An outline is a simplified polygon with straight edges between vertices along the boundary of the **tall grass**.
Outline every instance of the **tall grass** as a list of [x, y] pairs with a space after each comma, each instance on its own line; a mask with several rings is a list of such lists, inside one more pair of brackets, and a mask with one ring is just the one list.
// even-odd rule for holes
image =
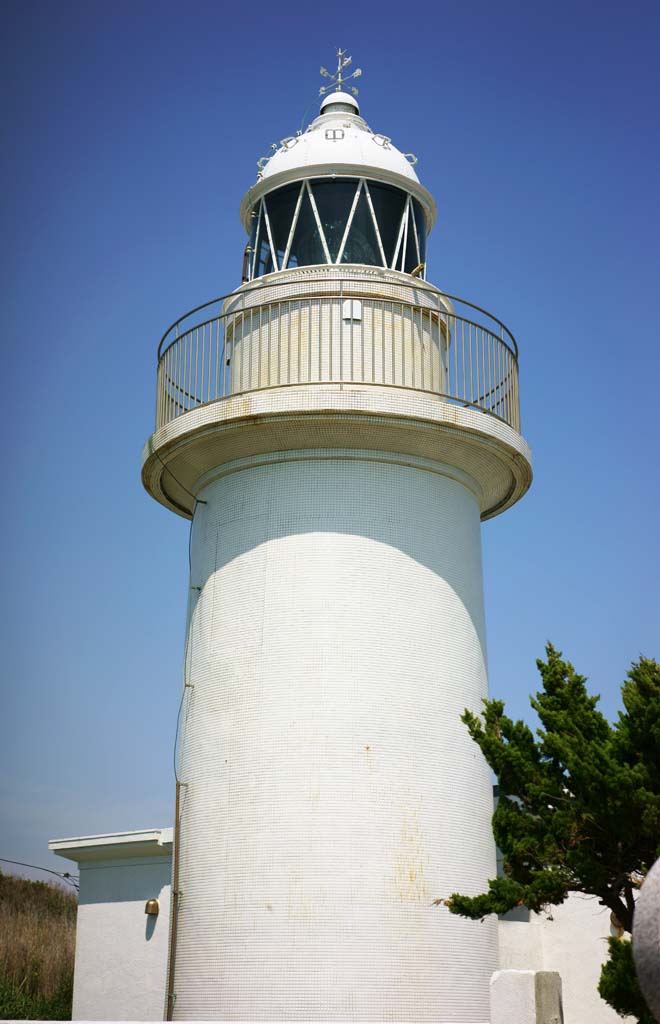
[[44, 882], [36, 882], [5, 875], [0, 872], [0, 1019], [47, 1019], [70, 1020], [71, 1013], [77, 899], [74, 893]]

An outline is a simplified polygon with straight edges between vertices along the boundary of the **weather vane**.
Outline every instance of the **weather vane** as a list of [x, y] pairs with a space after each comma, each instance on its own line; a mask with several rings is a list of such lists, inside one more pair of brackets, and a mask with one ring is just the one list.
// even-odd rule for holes
[[[333, 76], [325, 67], [320, 67], [320, 74], [324, 77], [330, 79], [332, 84], [320, 88], [319, 95], [323, 95], [335, 89], [335, 91], [342, 91], [345, 83], [352, 79], [360, 77], [363, 72], [358, 68], [345, 78], [342, 72], [352, 64], [352, 56], [346, 56], [346, 50], [337, 49], [336, 54], [338, 59], [337, 70]], [[350, 91], [356, 96], [358, 95], [358, 89], [354, 87], [350, 87]]]

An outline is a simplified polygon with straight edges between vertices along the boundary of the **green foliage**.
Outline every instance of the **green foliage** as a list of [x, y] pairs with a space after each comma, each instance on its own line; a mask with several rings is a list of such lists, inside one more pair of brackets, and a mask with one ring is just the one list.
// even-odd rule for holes
[[62, 1020], [67, 1021], [71, 1019], [73, 984], [73, 975], [70, 979], [62, 985], [52, 996], [48, 997], [31, 994], [1, 978], [0, 980], [0, 1020]]
[[[466, 710], [462, 719], [499, 780], [499, 802], [493, 817], [493, 833], [503, 858], [504, 878], [489, 880], [487, 892], [472, 898], [453, 893], [445, 902], [451, 912], [475, 919], [523, 906], [537, 912], [562, 902], [573, 891], [594, 895], [615, 914], [625, 931], [632, 932], [636, 890], [660, 852], [660, 665], [644, 657], [632, 666], [622, 687], [623, 709], [613, 726], [597, 709], [599, 697], [589, 695], [584, 678], [550, 645], [546, 646], [547, 661], [537, 661], [543, 687], [530, 702], [541, 724], [536, 736], [525, 723], [507, 718], [502, 701], [485, 701], [482, 718]], [[619, 967], [606, 965], [613, 977], [622, 978], [623, 954], [617, 949]]]
[[41, 1019], [70, 1020], [71, 1012], [77, 900], [73, 893], [44, 882], [36, 882], [4, 875], [0, 871], [0, 1019]]
[[631, 942], [611, 937], [609, 941], [609, 960], [603, 967], [598, 987], [600, 996], [622, 1016], [631, 1015], [637, 1018], [639, 1024], [655, 1024], [655, 1019], [650, 1013], [643, 998], [636, 975]]

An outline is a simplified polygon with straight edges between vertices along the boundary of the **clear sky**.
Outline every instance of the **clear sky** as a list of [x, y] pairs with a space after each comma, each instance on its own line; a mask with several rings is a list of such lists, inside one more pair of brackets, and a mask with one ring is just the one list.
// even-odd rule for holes
[[320, 64], [331, 65], [337, 46], [346, 47], [362, 70], [359, 99], [368, 124], [420, 158], [416, 171], [438, 200], [439, 220], [430, 240], [428, 278], [449, 293], [465, 297], [499, 315], [520, 341], [523, 429], [534, 450], [535, 482], [522, 503], [483, 527], [491, 689], [516, 717], [527, 714], [527, 695], [538, 687], [535, 661], [549, 638], [590, 678], [608, 716], [616, 716], [625, 669], [641, 653], [660, 658], [660, 593], [658, 564], [660, 335], [658, 330], [660, 133], [660, 6], [656, 3], [553, 2], [265, 3], [10, 0], [3, 6], [3, 318], [3, 669], [0, 856], [64, 868], [45, 848], [49, 838], [171, 824], [173, 807], [172, 747], [181, 680], [187, 576], [187, 523], [153, 502], [140, 486], [140, 450], [154, 423], [156, 344], [165, 327], [188, 309], [238, 286], [245, 238], [238, 216], [239, 200], [255, 179], [257, 159], [315, 115]]

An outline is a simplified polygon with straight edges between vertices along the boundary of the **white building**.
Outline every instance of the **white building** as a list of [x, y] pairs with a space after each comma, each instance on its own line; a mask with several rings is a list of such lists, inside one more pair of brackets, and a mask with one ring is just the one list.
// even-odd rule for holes
[[[154, 830], [53, 841], [50, 850], [78, 863], [80, 872], [80, 897], [77, 932], [73, 1020], [162, 1020], [166, 1010], [167, 952], [169, 929], [172, 829]], [[609, 934], [609, 912], [594, 900], [576, 894], [561, 907], [552, 908], [552, 919], [520, 910], [498, 921], [499, 969], [558, 971], [562, 979], [564, 1024], [617, 1024], [621, 1019], [599, 998], [596, 988], [601, 965], [606, 958], [606, 939]], [[158, 900], [158, 914], [144, 914], [149, 900]]]
[[[192, 521], [190, 598], [180, 725], [171, 953], [165, 978], [167, 842], [160, 833], [64, 842], [52, 847], [81, 863], [83, 885], [75, 1011], [79, 1017], [118, 1016], [211, 1020], [405, 1020], [483, 1024], [489, 1021], [489, 981], [498, 964], [497, 921], [471, 922], [430, 906], [439, 894], [480, 892], [495, 871], [490, 771], [459, 719], [465, 707], [478, 711], [487, 691], [480, 524], [522, 498], [531, 481], [530, 452], [520, 432], [517, 345], [503, 323], [476, 307], [450, 298], [426, 281], [426, 237], [436, 220], [436, 204], [413, 170], [414, 159], [368, 127], [345, 83], [346, 58], [340, 51], [335, 86], [306, 132], [284, 139], [246, 194], [240, 211], [249, 237], [241, 288], [177, 321], [159, 348], [157, 425], [144, 450], [143, 482], [156, 500]], [[115, 1003], [111, 978], [133, 945], [150, 983], [132, 1003], [125, 974]], [[151, 935], [133, 925], [131, 941], [121, 934], [146, 898], [162, 904]], [[102, 962], [107, 985], [83, 981], [93, 962]], [[119, 878], [126, 879], [126, 900], [105, 900]], [[517, 959], [514, 938], [504, 942], [506, 964]], [[95, 949], [84, 939], [95, 919]]]
[[[73, 1020], [160, 1020], [164, 1019], [170, 916], [170, 895], [172, 867], [172, 828], [53, 841], [48, 845], [52, 852], [78, 862], [80, 877], [79, 904], [77, 922], [73, 1009]], [[144, 914], [149, 900], [157, 900], [156, 913]]]

